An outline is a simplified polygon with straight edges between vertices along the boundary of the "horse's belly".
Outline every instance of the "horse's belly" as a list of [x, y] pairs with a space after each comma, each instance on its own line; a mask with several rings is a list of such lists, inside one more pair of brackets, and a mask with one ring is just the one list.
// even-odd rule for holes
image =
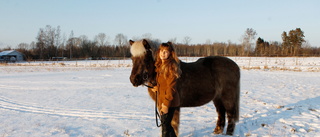
[[213, 86], [209, 85], [205, 85], [207, 86], [202, 86], [194, 87], [184, 88], [180, 89], [180, 101], [181, 107], [191, 107], [200, 106], [206, 104], [214, 99], [214, 98], [216, 94]]

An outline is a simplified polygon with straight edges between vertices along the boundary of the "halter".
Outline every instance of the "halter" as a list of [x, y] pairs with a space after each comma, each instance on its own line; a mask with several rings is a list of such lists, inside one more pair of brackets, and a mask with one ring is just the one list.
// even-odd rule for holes
[[[146, 81], [141, 85], [143, 85], [149, 88], [154, 88], [154, 86], [150, 86], [147, 84], [144, 83], [147, 82], [148, 82], [148, 77], [149, 79], [148, 72], [146, 71], [144, 71], [142, 75], [143, 80]], [[152, 84], [150, 81], [151, 85], [152, 85]]]

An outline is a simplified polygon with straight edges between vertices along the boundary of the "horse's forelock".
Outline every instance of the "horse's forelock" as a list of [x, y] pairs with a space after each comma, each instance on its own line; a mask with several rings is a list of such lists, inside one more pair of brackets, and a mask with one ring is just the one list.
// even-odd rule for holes
[[137, 57], [145, 55], [146, 51], [146, 50], [144, 46], [142, 41], [135, 41], [131, 46], [130, 51], [133, 57]]

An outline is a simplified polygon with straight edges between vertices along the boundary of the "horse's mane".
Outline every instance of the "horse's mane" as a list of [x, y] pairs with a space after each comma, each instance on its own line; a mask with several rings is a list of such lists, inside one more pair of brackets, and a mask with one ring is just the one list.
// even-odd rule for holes
[[[135, 57], [142, 56], [146, 53], [146, 50], [143, 44], [143, 40], [137, 40], [139, 41], [135, 41], [132, 45], [130, 49], [130, 53]], [[149, 44], [151, 48], [152, 51], [156, 51], [158, 48], [161, 42], [160, 42], [157, 40], [144, 39], [149, 43]]]
[[142, 40], [138, 41], [136, 41], [132, 44], [130, 48], [130, 52], [132, 55], [132, 56], [136, 57], [143, 56], [146, 52], [146, 50], [144, 46], [143, 45]]

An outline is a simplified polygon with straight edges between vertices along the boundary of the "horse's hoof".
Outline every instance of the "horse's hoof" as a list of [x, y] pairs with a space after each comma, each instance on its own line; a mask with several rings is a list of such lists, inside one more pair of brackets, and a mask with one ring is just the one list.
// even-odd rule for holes
[[233, 132], [227, 132], [226, 135], [228, 135], [232, 136], [233, 134]]
[[213, 133], [216, 134], [222, 134], [223, 133], [223, 129], [222, 129], [218, 127], [216, 127]]

